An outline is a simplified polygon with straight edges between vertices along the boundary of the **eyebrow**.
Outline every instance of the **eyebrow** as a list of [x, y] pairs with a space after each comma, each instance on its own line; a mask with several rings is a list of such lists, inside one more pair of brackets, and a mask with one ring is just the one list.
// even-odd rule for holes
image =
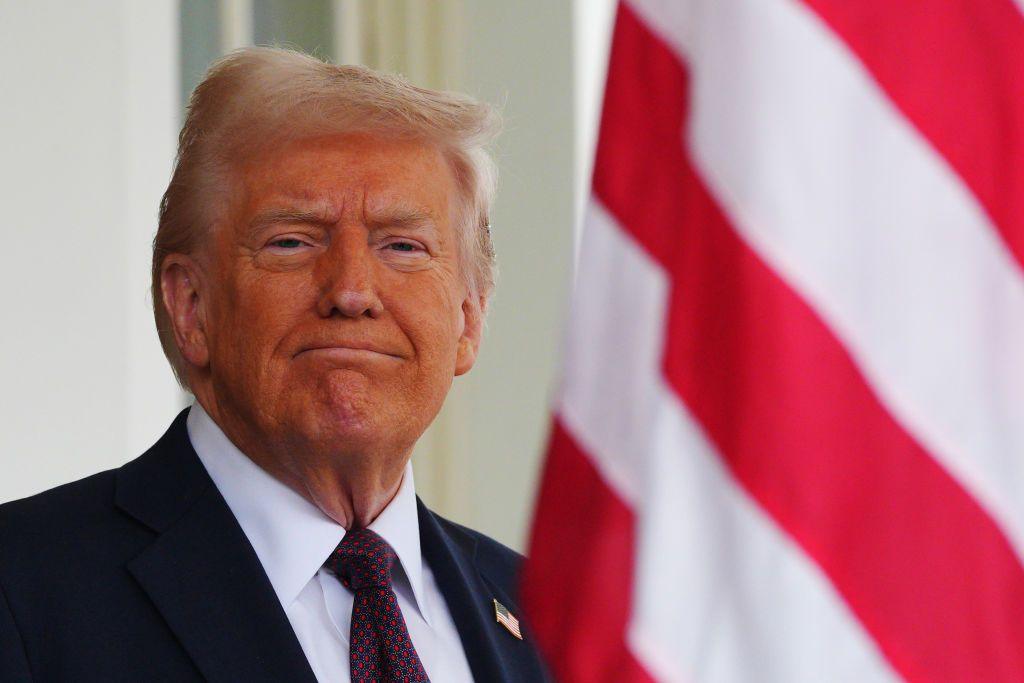
[[433, 217], [427, 212], [412, 208], [400, 208], [386, 209], [370, 215], [368, 222], [372, 228], [382, 228], [389, 227], [411, 229], [421, 228], [436, 229], [436, 223]]
[[326, 211], [313, 209], [308, 210], [289, 208], [271, 208], [259, 212], [250, 222], [248, 231], [251, 235], [270, 225], [283, 223], [298, 224], [312, 224], [326, 227], [335, 223], [336, 219]]

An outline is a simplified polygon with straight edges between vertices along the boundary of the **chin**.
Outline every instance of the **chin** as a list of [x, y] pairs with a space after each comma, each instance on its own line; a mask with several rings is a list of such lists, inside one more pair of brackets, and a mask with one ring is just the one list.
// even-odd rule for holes
[[359, 373], [344, 371], [332, 371], [317, 383], [317, 389], [299, 409], [302, 414], [298, 421], [311, 428], [308, 435], [316, 440], [359, 439], [368, 437], [374, 429], [375, 417], [379, 417], [379, 411], [373, 410], [369, 394], [369, 380]]
[[394, 417], [407, 413], [400, 401], [396, 402], [390, 386], [378, 386], [368, 375], [352, 370], [334, 369], [304, 383], [294, 383], [295, 390], [284, 392], [290, 405], [285, 413], [291, 418], [286, 421], [295, 426], [301, 440], [306, 442], [306, 447], [324, 453], [377, 453], [383, 451], [403, 450], [419, 436], [411, 433], [416, 427]]
[[329, 406], [320, 405], [308, 405], [296, 409], [288, 421], [291, 425], [289, 439], [293, 448], [310, 456], [328, 457], [332, 458], [346, 452], [355, 453], [366, 451], [380, 439], [376, 436], [379, 431], [366, 414], [350, 406]]

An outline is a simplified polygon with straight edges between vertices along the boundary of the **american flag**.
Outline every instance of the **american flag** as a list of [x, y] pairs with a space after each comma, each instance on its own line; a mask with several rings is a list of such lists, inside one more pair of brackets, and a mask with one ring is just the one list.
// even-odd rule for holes
[[619, 6], [560, 385], [523, 590], [528, 619], [559, 680], [589, 682], [1024, 681], [1024, 15], [1019, 0], [631, 0]]
[[496, 600], [493, 600], [495, 609], [495, 614], [497, 622], [502, 624], [508, 630], [517, 638], [522, 640], [523, 638], [520, 628], [519, 620], [515, 616], [511, 614], [505, 606]]

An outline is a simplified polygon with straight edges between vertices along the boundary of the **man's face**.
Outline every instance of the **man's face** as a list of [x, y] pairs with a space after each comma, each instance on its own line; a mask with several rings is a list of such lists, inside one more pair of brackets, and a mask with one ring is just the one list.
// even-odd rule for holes
[[452, 221], [457, 186], [448, 163], [433, 144], [349, 135], [307, 139], [256, 157], [242, 168], [240, 192], [234, 199], [227, 222], [217, 228], [207, 258], [207, 288], [202, 315], [209, 360], [208, 375], [219, 409], [253, 427], [266, 446], [304, 449], [309, 452], [358, 459], [383, 451], [403, 457], [437, 414], [454, 377], [473, 365], [481, 325], [479, 303], [467, 292], [457, 252], [456, 228]]

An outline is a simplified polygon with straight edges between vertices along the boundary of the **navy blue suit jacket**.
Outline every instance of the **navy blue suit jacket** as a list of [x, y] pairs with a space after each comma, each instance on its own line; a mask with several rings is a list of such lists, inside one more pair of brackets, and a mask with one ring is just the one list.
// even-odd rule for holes
[[[125, 465], [0, 507], [0, 682], [28, 681], [118, 681], [315, 682], [314, 675], [252, 546], [195, 453], [188, 438], [183, 411], [160, 440], [143, 455]], [[517, 614], [516, 575], [522, 557], [494, 540], [437, 516], [418, 501], [421, 547], [456, 624], [476, 682], [548, 681], [529, 635], [518, 641], [495, 620], [493, 598]]]

